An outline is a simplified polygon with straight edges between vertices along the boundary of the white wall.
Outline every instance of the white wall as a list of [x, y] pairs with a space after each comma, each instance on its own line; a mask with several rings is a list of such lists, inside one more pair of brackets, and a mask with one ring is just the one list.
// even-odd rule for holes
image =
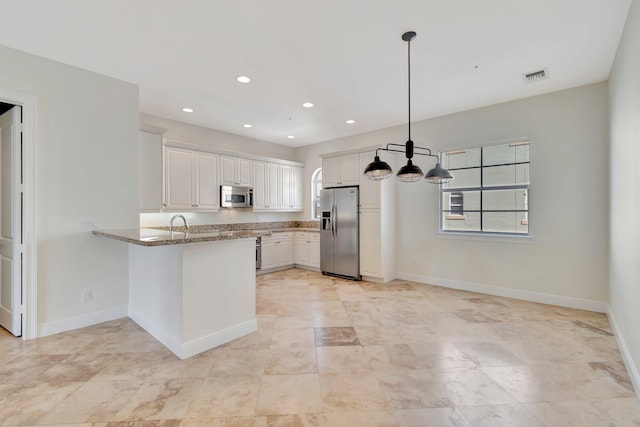
[[637, 329], [640, 322], [640, 169], [640, 54], [640, 3], [635, 0], [631, 7], [609, 80], [611, 136], [610, 199], [610, 296], [611, 316], [615, 321], [627, 358], [627, 363], [637, 390], [640, 390], [640, 377], [637, 370], [640, 365], [640, 334]]
[[[531, 137], [530, 238], [445, 238], [438, 233], [438, 187], [424, 181], [412, 184], [397, 183], [396, 255], [397, 271], [401, 276], [443, 284], [476, 284], [496, 287], [517, 293], [541, 293], [576, 299], [578, 304], [602, 309], [607, 299], [608, 261], [608, 188], [607, 184], [608, 144], [607, 83], [601, 83], [413, 123], [412, 135], [416, 145], [430, 147], [437, 151], [497, 142], [522, 137]], [[306, 147], [299, 149], [300, 157], [307, 165], [307, 173], [320, 165], [318, 154], [389, 142], [404, 144], [407, 137], [406, 125]], [[433, 167], [433, 161], [417, 156], [416, 161], [425, 171]]]
[[[214, 149], [294, 161], [299, 161], [295, 148], [237, 135], [150, 115], [140, 114], [141, 126], [152, 126], [158, 128], [167, 129], [165, 137], [170, 140], [193, 144]], [[254, 213], [248, 210], [230, 210], [222, 209], [216, 213], [183, 213], [192, 225], [209, 224], [284, 221], [295, 220], [302, 217], [297, 213]], [[157, 214], [153, 213], [140, 214], [140, 225], [145, 227], [154, 226], [168, 226], [170, 219], [177, 212]]]
[[411, 207], [405, 215], [401, 213], [397, 226], [399, 248], [398, 271], [438, 279], [484, 285], [603, 302], [607, 301], [608, 262], [607, 258], [608, 224], [607, 150], [608, 145], [607, 90], [605, 82], [438, 118], [417, 124], [414, 132], [430, 145], [440, 150], [502, 141], [522, 137], [530, 138], [531, 177], [529, 205], [530, 238], [509, 238], [460, 239], [446, 238], [438, 234], [438, 188], [423, 182], [416, 187], [398, 186], [398, 205]]
[[[126, 314], [128, 295], [128, 258], [126, 245], [116, 241], [99, 238], [80, 230], [81, 219], [95, 219], [102, 228], [130, 228], [138, 226], [137, 164], [138, 90], [134, 85], [0, 46], [0, 88], [36, 96], [35, 149], [36, 166], [35, 199], [36, 227], [38, 322], [45, 334], [102, 320], [107, 316]], [[81, 303], [81, 291], [89, 289], [93, 291], [93, 301]]]

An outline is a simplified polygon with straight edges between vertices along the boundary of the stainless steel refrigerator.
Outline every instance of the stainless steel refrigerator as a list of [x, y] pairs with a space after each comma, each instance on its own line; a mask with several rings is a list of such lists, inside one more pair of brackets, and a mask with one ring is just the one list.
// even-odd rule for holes
[[345, 187], [341, 188], [324, 189], [321, 192], [320, 204], [321, 212], [321, 230], [320, 234], [321, 252], [320, 268], [323, 274], [338, 276], [356, 280], [360, 280], [359, 259], [359, 216], [358, 212], [359, 198], [358, 187]]

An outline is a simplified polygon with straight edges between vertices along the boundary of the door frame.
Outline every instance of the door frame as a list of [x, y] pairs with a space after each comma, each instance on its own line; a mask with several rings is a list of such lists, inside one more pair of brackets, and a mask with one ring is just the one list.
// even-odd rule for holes
[[23, 306], [22, 327], [22, 340], [37, 338], [38, 334], [37, 321], [37, 254], [35, 250], [36, 235], [35, 220], [35, 148], [36, 98], [32, 95], [0, 87], [0, 101], [22, 107], [22, 163], [23, 183], [22, 190], [24, 195], [23, 218], [24, 248], [24, 279], [22, 283]]

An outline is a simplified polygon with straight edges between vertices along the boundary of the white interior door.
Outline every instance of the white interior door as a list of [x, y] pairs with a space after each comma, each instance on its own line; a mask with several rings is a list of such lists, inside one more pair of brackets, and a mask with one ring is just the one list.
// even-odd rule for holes
[[22, 335], [22, 244], [22, 209], [21, 172], [21, 132], [20, 107], [16, 106], [0, 116], [0, 174], [1, 178], [0, 189], [0, 325], [16, 336]]

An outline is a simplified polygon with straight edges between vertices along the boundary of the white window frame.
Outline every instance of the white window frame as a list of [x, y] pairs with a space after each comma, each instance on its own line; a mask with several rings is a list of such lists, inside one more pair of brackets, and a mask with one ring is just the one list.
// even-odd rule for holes
[[311, 220], [320, 220], [320, 211], [319, 207], [320, 197], [320, 193], [316, 191], [318, 188], [322, 188], [322, 168], [318, 168], [313, 172], [311, 180]]
[[[481, 185], [477, 187], [447, 189], [440, 185], [439, 198], [439, 232], [444, 235], [469, 234], [473, 235], [500, 236], [529, 237], [531, 232], [529, 225], [529, 200], [531, 179], [530, 177], [531, 171], [529, 168], [529, 184], [510, 185], [495, 187], [484, 187]], [[443, 228], [444, 220], [465, 219], [465, 215], [452, 215], [444, 210], [442, 193], [451, 193], [469, 191], [480, 191], [480, 197], [482, 200], [482, 191], [503, 190], [511, 190], [512, 189], [523, 189], [525, 192], [525, 206], [524, 218], [521, 222], [522, 225], [527, 225], [528, 233], [511, 232], [503, 231], [503, 232], [476, 230], [447, 230]], [[442, 159], [442, 154], [453, 154], [464, 153], [468, 150], [478, 148], [482, 149], [488, 147], [507, 144], [514, 146], [521, 145], [531, 145], [528, 138], [507, 141], [503, 141], [492, 144], [484, 144], [476, 146], [453, 150], [448, 150], [440, 153]], [[512, 164], [527, 163], [530, 165], [530, 151], [529, 153], [529, 161], [525, 162], [515, 162]], [[482, 169], [486, 166], [481, 164], [478, 168], [482, 177]], [[455, 169], [451, 169], [453, 177], [455, 181]], [[481, 207], [480, 212], [481, 219], [484, 211]]]

